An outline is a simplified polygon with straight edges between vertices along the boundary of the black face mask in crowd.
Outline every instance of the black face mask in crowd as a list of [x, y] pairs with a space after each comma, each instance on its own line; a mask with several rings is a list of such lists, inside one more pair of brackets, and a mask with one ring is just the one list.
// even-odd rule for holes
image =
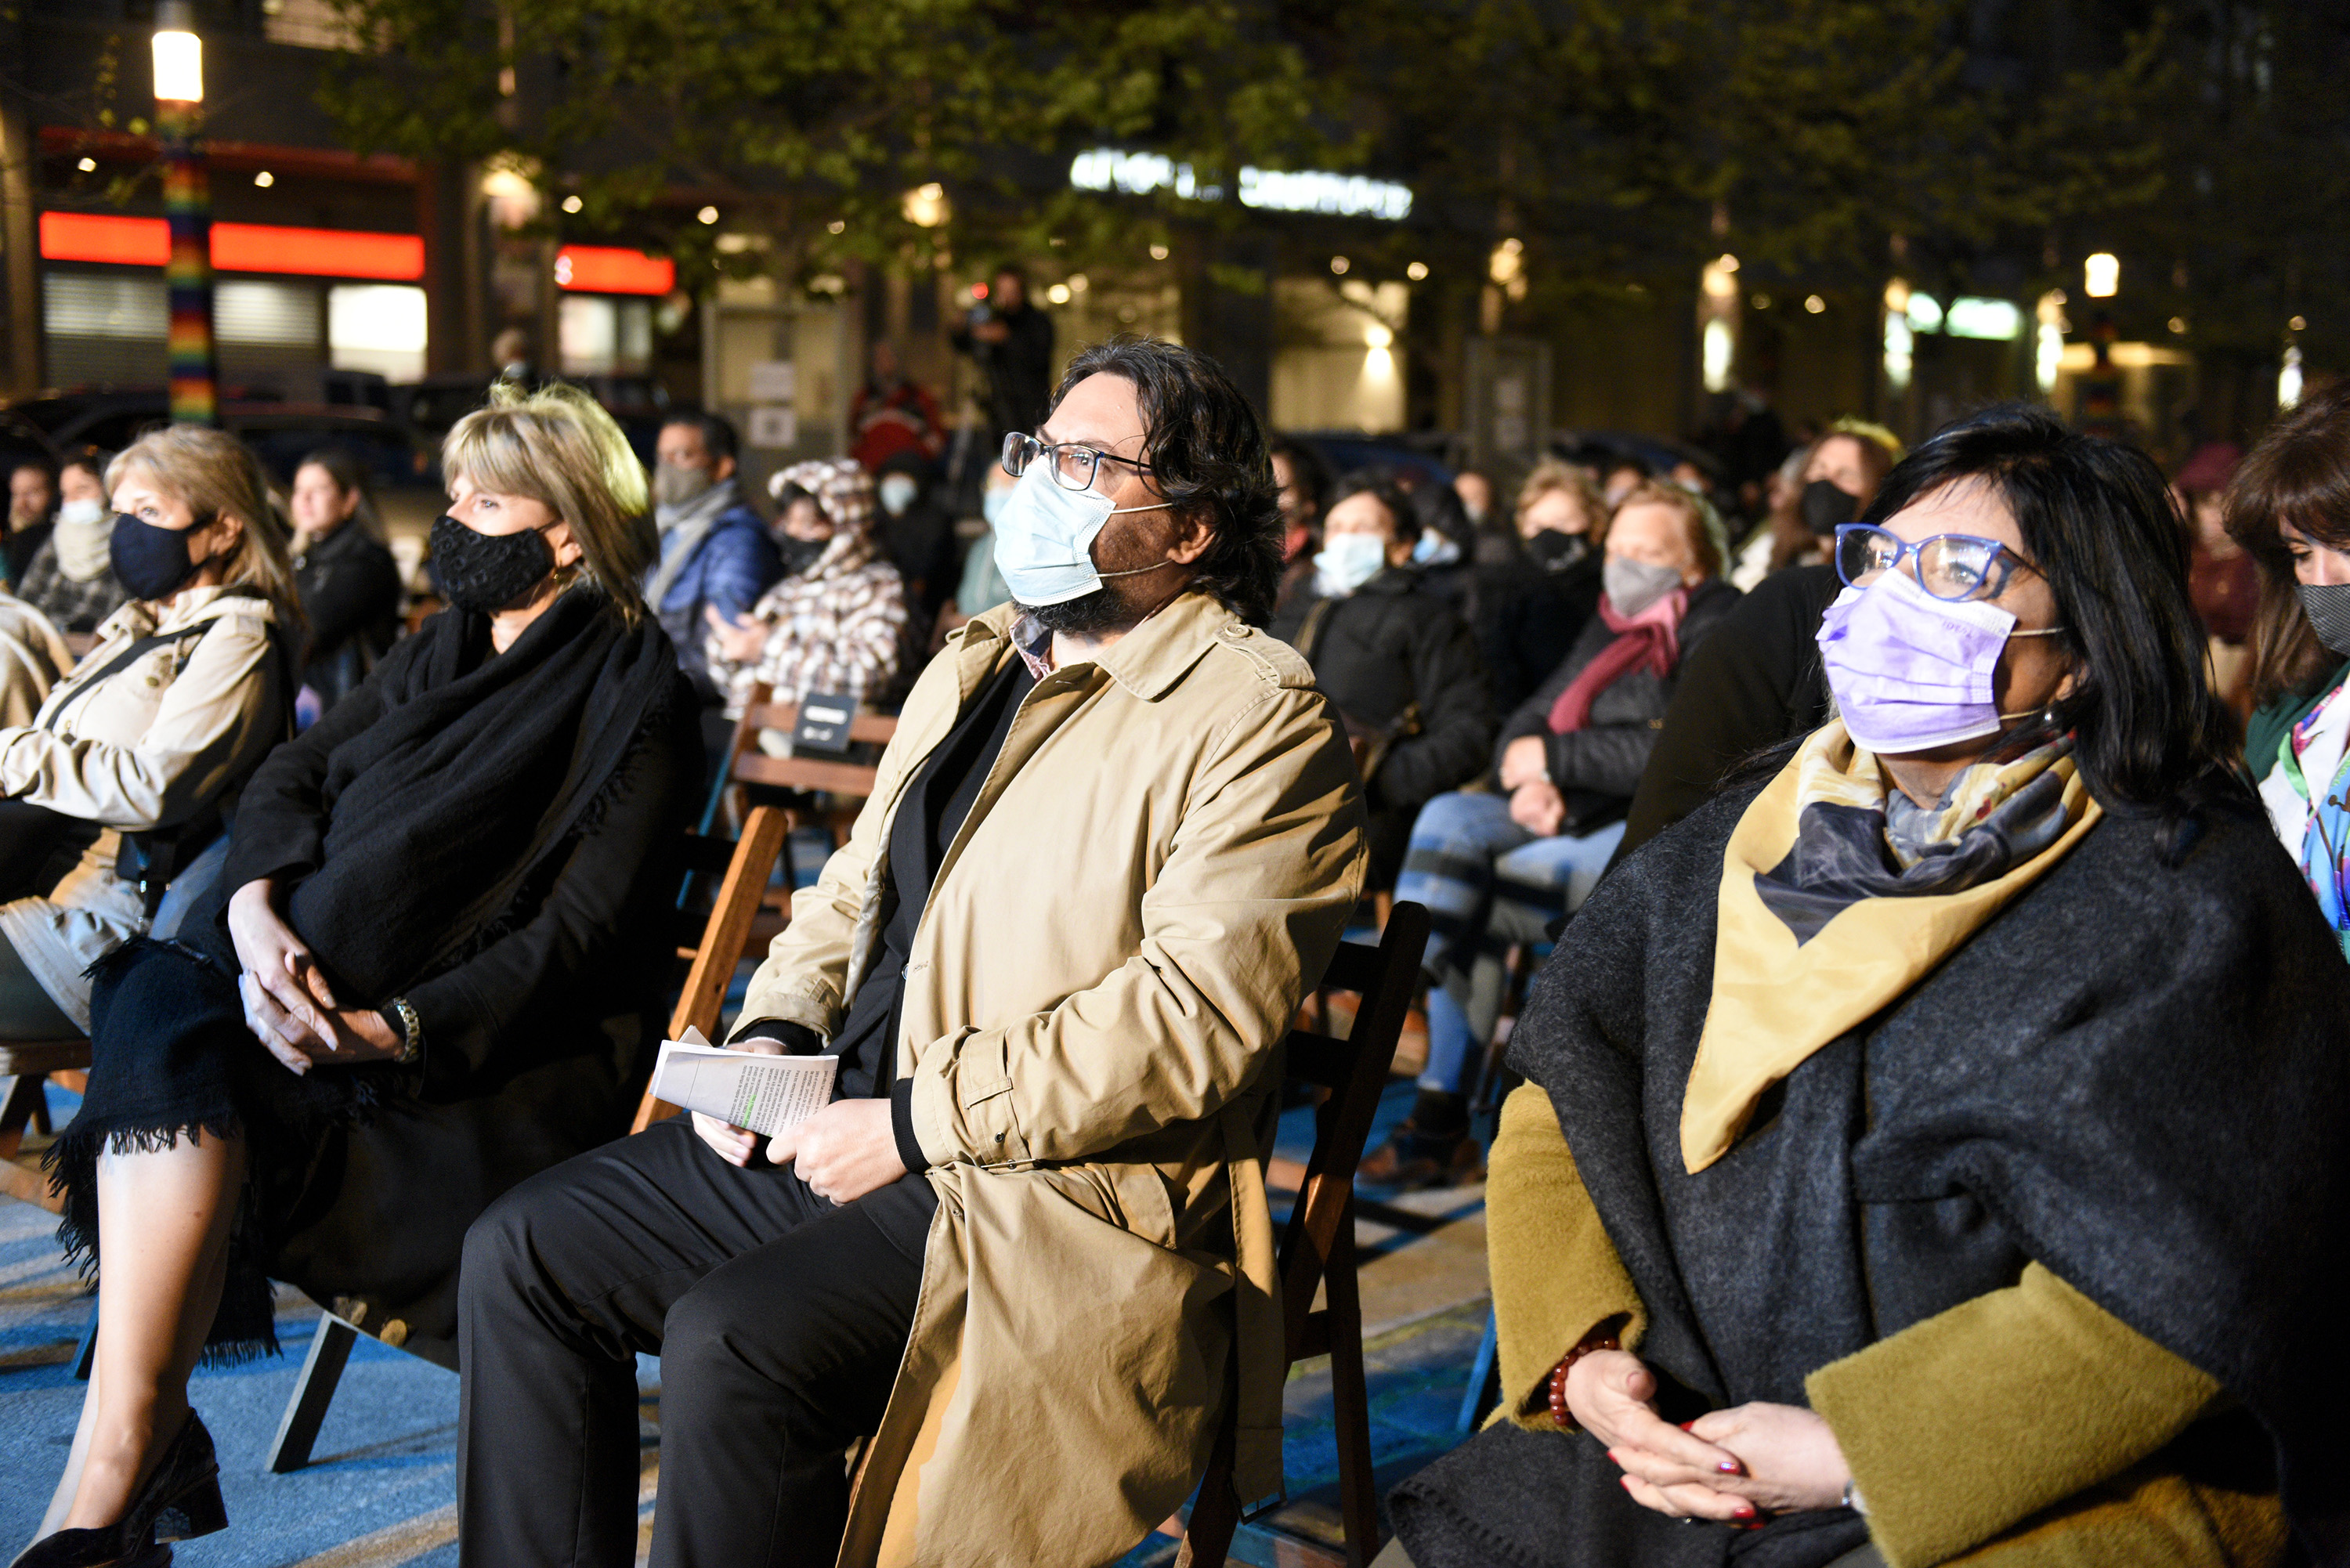
[[490, 615], [522, 597], [555, 570], [554, 556], [539, 532], [534, 529], [496, 536], [483, 534], [445, 514], [435, 521], [431, 530], [429, 570], [436, 592], [453, 608]]
[[1837, 526], [1855, 522], [1860, 510], [1858, 499], [1827, 480], [1813, 480], [1806, 484], [1800, 497], [1801, 516], [1808, 531], [1816, 536], [1830, 537]]
[[812, 567], [829, 547], [830, 540], [803, 540], [786, 535], [780, 537], [777, 542], [786, 576], [795, 576]]
[[196, 530], [176, 530], [161, 527], [128, 514], [116, 514], [109, 541], [109, 565], [116, 578], [134, 598], [151, 601], [161, 600], [178, 590], [199, 568], [190, 554], [189, 535]]
[[2319, 642], [2338, 657], [2350, 658], [2350, 585], [2324, 585], [2296, 584], [2296, 593]]
[[1525, 542], [1525, 549], [1538, 566], [1550, 574], [1562, 571], [1584, 559], [1589, 551], [1587, 535], [1542, 529]]

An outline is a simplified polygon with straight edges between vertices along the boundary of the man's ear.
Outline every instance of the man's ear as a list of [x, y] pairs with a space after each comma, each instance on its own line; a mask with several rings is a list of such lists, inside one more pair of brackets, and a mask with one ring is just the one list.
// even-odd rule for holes
[[720, 456], [714, 461], [712, 471], [715, 481], [723, 483], [734, 475], [738, 468], [737, 460], [732, 456]]
[[1168, 558], [1179, 564], [1189, 565], [1195, 563], [1214, 542], [1215, 528], [1205, 509], [1193, 512], [1170, 513], [1174, 524], [1173, 535], [1168, 545]]

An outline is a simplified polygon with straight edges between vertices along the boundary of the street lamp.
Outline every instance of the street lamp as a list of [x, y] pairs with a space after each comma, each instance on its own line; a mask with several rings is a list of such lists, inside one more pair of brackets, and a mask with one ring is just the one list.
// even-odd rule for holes
[[217, 379], [209, 238], [211, 216], [207, 171], [194, 138], [203, 96], [202, 43], [194, 31], [192, 0], [159, 0], [152, 47], [156, 117], [164, 161], [164, 201], [171, 246], [165, 272], [170, 306], [169, 343], [171, 413], [174, 422], [213, 423], [217, 416]]

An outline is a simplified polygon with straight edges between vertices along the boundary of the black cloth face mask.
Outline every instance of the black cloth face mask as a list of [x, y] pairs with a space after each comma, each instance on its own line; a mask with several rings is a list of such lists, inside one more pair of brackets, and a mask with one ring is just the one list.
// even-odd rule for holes
[[786, 576], [795, 576], [804, 573], [819, 560], [829, 547], [831, 540], [803, 540], [785, 534], [778, 538], [777, 543]]
[[128, 514], [116, 514], [109, 540], [109, 565], [115, 577], [135, 599], [159, 601], [176, 592], [199, 568], [190, 554], [189, 536], [196, 529], [177, 530], [161, 527]]
[[2350, 585], [2325, 585], [2296, 584], [2296, 593], [2319, 642], [2338, 657], [2350, 658]]
[[1580, 534], [1568, 534], [1543, 528], [1524, 542], [1526, 552], [1546, 572], [1555, 573], [1577, 563], [1587, 555], [1589, 548], [1587, 536]]
[[536, 528], [502, 535], [487, 535], [444, 514], [431, 527], [429, 568], [435, 590], [453, 608], [490, 615], [520, 598], [555, 571], [553, 553]]
[[1808, 531], [1816, 536], [1830, 537], [1837, 526], [1856, 521], [1859, 511], [1858, 499], [1827, 480], [1820, 479], [1806, 483], [1800, 499], [1801, 516]]

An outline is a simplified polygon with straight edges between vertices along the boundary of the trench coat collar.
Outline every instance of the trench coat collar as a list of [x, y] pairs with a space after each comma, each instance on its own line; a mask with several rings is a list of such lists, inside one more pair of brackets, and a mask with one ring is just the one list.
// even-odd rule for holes
[[[1147, 702], [1165, 696], [1218, 640], [1246, 635], [1246, 628], [1234, 614], [1207, 592], [1194, 588], [1184, 592], [1118, 640], [1096, 663], [1102, 671], [1130, 694]], [[1023, 612], [1009, 603], [993, 607], [970, 622], [963, 637], [967, 659], [985, 649], [985, 666], [992, 669], [1003, 657], [1016, 657], [1012, 633]]]

